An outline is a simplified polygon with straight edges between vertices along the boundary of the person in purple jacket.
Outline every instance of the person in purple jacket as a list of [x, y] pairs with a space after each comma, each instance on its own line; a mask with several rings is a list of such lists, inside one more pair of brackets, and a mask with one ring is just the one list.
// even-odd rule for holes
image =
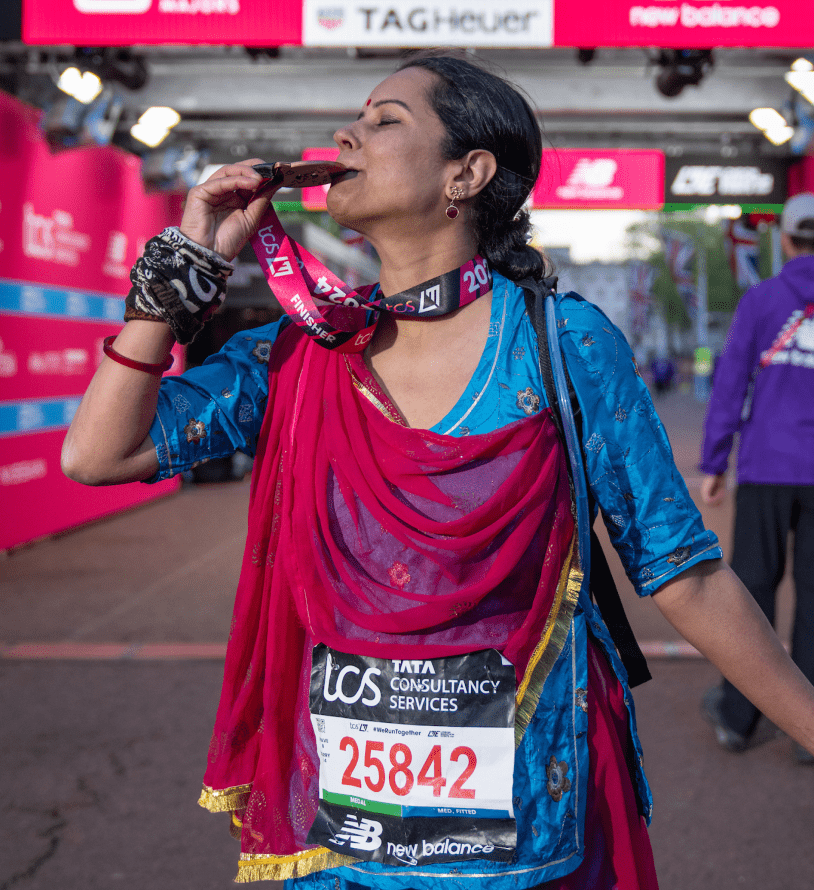
[[[774, 620], [776, 590], [785, 570], [788, 531], [794, 530], [793, 558], [796, 606], [792, 638], [792, 658], [809, 680], [814, 680], [814, 428], [814, 193], [801, 193], [787, 200], [781, 218], [781, 244], [788, 260], [780, 274], [752, 288], [741, 299], [716, 369], [706, 420], [700, 469], [705, 473], [701, 493], [704, 504], [717, 505], [724, 501], [726, 470], [735, 432], [740, 434], [737, 467], [737, 488], [732, 567], [770, 620]], [[706, 692], [701, 709], [714, 728], [717, 742], [730, 751], [745, 751], [761, 714], [728, 680]], [[797, 761], [814, 765], [814, 757], [799, 745], [793, 746]]]

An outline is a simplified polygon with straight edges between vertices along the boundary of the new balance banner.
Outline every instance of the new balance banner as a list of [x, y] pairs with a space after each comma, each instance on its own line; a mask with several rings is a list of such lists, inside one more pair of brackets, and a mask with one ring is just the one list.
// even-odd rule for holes
[[549, 149], [544, 151], [541, 172], [532, 194], [534, 208], [611, 208], [658, 209], [663, 205], [664, 153], [654, 150]]
[[301, 43], [302, 0], [23, 0], [23, 40], [32, 44], [71, 44], [89, 46], [129, 46], [133, 44], [190, 43], [231, 44], [267, 46]]
[[420, 865], [476, 859], [509, 860], [517, 843], [513, 804], [515, 668], [494, 649], [457, 656], [424, 660], [382, 659], [340, 653], [321, 644], [314, 648], [310, 693], [311, 714], [320, 760], [320, 806], [307, 841], [361, 859], [395, 865]]
[[809, 47], [814, 41], [814, 18], [811, 14], [811, 0], [759, 0], [755, 2], [740, 0], [582, 0], [578, 3], [558, 0], [555, 7], [554, 42], [556, 46], [593, 47], [647, 46], [681, 48], [702, 48], [734, 46], [781, 47]]

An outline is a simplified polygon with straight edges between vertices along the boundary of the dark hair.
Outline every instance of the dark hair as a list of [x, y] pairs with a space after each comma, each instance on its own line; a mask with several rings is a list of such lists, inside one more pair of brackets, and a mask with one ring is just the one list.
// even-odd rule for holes
[[430, 92], [430, 103], [444, 126], [447, 135], [441, 149], [447, 159], [456, 159], [475, 149], [489, 150], [497, 159], [497, 172], [488, 185], [479, 193], [474, 204], [474, 226], [480, 252], [498, 272], [513, 280], [531, 277], [541, 280], [548, 272], [544, 256], [528, 244], [531, 228], [529, 213], [522, 208], [539, 175], [542, 156], [542, 137], [531, 107], [518, 90], [505, 79], [454, 53], [433, 51], [424, 51], [409, 57], [399, 68], [420, 67], [438, 76]]

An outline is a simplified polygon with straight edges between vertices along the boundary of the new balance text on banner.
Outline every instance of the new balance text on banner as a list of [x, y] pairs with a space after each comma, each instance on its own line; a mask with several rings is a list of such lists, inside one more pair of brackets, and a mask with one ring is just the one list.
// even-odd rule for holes
[[450, 0], [429, 4], [407, 0], [389, 0], [384, 4], [345, 2], [334, 0], [303, 0], [303, 44], [309, 46], [397, 46], [402, 47], [441, 46], [516, 47], [546, 47], [552, 45], [552, 8], [554, 0], [508, 0], [498, 3], [493, 0]]
[[32, 44], [70, 44], [92, 46], [128, 46], [133, 44], [186, 43], [232, 44], [270, 46], [301, 43], [302, 0], [24, 0], [23, 19], [23, 40]]
[[652, 46], [670, 48], [702, 48], [734, 46], [806, 47], [814, 44], [814, 18], [811, 14], [810, 0], [758, 0], [754, 3], [743, 0], [582, 0], [578, 3], [558, 0], [555, 7], [554, 26], [554, 45], [559, 46], [588, 47]]
[[755, 157], [728, 159], [713, 155], [684, 155], [666, 158], [665, 179], [665, 203], [729, 204], [782, 204], [787, 198], [788, 160], [781, 158]]
[[664, 153], [653, 150], [548, 149], [544, 152], [541, 172], [532, 194], [534, 208], [610, 208], [659, 209], [663, 203], [664, 175]]

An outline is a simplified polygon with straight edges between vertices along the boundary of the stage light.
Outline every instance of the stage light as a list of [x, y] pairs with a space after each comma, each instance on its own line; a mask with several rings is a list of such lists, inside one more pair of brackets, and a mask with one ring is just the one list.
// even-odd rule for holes
[[786, 81], [808, 101], [814, 105], [814, 70], [797, 69], [787, 72], [784, 76]]
[[146, 110], [140, 117], [138, 121], [130, 130], [131, 135], [136, 139], [152, 148], [158, 146], [167, 136], [172, 128], [180, 122], [181, 118], [180, 114], [172, 108], [160, 106], [155, 106]]
[[655, 83], [659, 92], [666, 97], [673, 98], [679, 95], [687, 85], [698, 85], [714, 64], [711, 50], [691, 49], [674, 50], [670, 49], [662, 49], [656, 60], [661, 69], [657, 75]]
[[793, 62], [790, 67], [791, 71], [802, 72], [810, 71], [814, 70], [814, 63], [804, 57], [800, 57]]
[[749, 114], [749, 119], [752, 124], [763, 133], [766, 138], [775, 145], [781, 145], [791, 139], [795, 131], [793, 127], [789, 126], [782, 114], [773, 108], [764, 107], [755, 109]]
[[84, 104], [89, 104], [102, 92], [103, 86], [101, 79], [95, 74], [89, 71], [81, 72], [75, 65], [64, 69], [56, 84], [63, 92]]

